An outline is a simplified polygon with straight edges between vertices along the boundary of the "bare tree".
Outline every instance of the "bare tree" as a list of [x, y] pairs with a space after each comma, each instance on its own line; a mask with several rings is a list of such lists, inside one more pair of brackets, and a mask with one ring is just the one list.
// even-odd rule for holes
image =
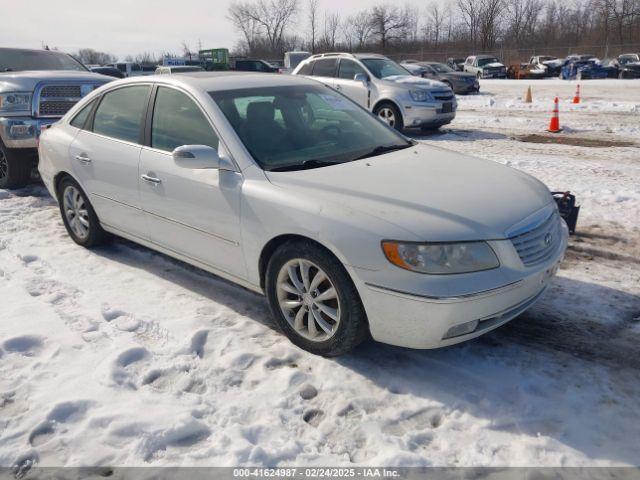
[[324, 17], [324, 21], [322, 41], [322, 48], [326, 50], [330, 50], [332, 51], [336, 49], [337, 37], [340, 25], [340, 18], [338, 13], [333, 13], [325, 12]]
[[383, 52], [390, 42], [402, 38], [405, 33], [410, 22], [407, 11], [395, 5], [386, 4], [382, 4], [377, 6], [373, 7], [371, 14], [371, 21], [373, 34], [378, 37], [380, 46]]
[[310, 32], [310, 49], [313, 54], [316, 48], [317, 28], [317, 20], [319, 0], [308, 0], [308, 10], [309, 8], [308, 16]]
[[437, 0], [431, 0], [431, 3], [427, 6], [426, 15], [426, 22], [424, 29], [425, 39], [437, 46], [444, 38], [448, 36], [446, 29], [447, 27], [447, 21], [449, 21], [451, 12], [449, 8], [443, 6], [441, 2]]
[[348, 17], [344, 23], [343, 30], [348, 31], [353, 41], [354, 47], [357, 49], [362, 49], [369, 41], [373, 31], [373, 26], [372, 19], [369, 13], [365, 10], [357, 13]]
[[495, 46], [499, 31], [501, 14], [504, 6], [504, 0], [481, 0], [480, 3], [481, 6], [479, 18], [479, 34], [480, 48], [485, 51], [491, 49]]
[[233, 2], [229, 8], [228, 17], [243, 33], [250, 49], [258, 35], [264, 35], [270, 49], [274, 52], [283, 51], [285, 32], [298, 8], [298, 0], [255, 0], [251, 2]]
[[516, 47], [520, 47], [525, 40], [530, 40], [535, 31], [536, 27], [542, 8], [542, 4], [541, 0], [511, 0], [507, 7], [507, 32], [509, 36], [514, 43]]
[[89, 48], [80, 49], [74, 56], [84, 64], [86, 65], [91, 64], [100, 65], [104, 65], [110, 63], [114, 63], [116, 60], [115, 56], [108, 53], [97, 51], [93, 49]]

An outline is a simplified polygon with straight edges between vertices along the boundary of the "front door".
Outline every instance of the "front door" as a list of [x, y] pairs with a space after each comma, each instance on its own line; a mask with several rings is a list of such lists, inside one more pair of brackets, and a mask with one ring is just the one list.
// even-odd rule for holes
[[[140, 143], [142, 118], [147, 106], [150, 85], [135, 85], [116, 89], [104, 94], [92, 120], [77, 123], [76, 127], [81, 128], [69, 149], [70, 160], [74, 173], [87, 193], [101, 223], [138, 236], [144, 236], [145, 231], [138, 190], [138, 170], [141, 147]], [[84, 115], [84, 110], [77, 115]]]
[[334, 81], [334, 88], [348, 97], [363, 107], [369, 109], [369, 86], [360, 81], [354, 80], [355, 75], [360, 74], [368, 76], [365, 70], [357, 63], [348, 59], [341, 59], [339, 64], [338, 73]]
[[183, 91], [169, 87], [159, 86], [156, 93], [151, 130], [150, 146], [142, 149], [140, 167], [140, 187], [141, 199], [151, 240], [161, 246], [175, 252], [241, 278], [246, 277], [246, 270], [240, 246], [239, 212], [242, 177], [240, 173], [214, 169], [191, 169], [180, 167], [173, 160], [172, 151], [179, 146], [190, 145], [206, 145], [218, 149], [219, 141], [208, 119], [196, 101]]

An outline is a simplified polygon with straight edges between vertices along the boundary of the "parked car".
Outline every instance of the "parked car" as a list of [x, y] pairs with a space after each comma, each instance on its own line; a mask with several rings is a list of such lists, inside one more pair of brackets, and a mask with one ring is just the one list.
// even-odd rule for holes
[[465, 58], [448, 58], [446, 62], [447, 66], [449, 66], [452, 70], [457, 71], [464, 71]]
[[151, 75], [155, 74], [157, 66], [153, 65], [145, 65], [140, 63], [132, 62], [120, 62], [106, 65], [106, 66], [115, 68], [119, 70], [127, 77], [142, 76]]
[[79, 62], [70, 55], [58, 51], [0, 48], [0, 188], [17, 188], [26, 185], [38, 172], [34, 169], [38, 161], [36, 146], [42, 130], [60, 119], [76, 102], [96, 88], [112, 80], [112, 78], [90, 72]]
[[640, 54], [623, 54], [610, 62], [609, 66], [613, 71], [612, 76], [622, 79], [640, 78]]
[[545, 56], [539, 55], [537, 56], [532, 56], [529, 61], [529, 65], [534, 69], [547, 71], [545, 77], [555, 77], [559, 76], [563, 62], [562, 60], [552, 56]]
[[[377, 341], [414, 348], [435, 348], [469, 340], [502, 325], [534, 304], [551, 280], [564, 254], [568, 235], [549, 190], [539, 180], [497, 162], [479, 159], [407, 139], [347, 98], [319, 82], [297, 76], [219, 72], [206, 76], [190, 74], [123, 79], [91, 94], [42, 135], [40, 172], [47, 188], [59, 203], [62, 219], [70, 237], [78, 244], [90, 248], [105, 240], [105, 232], [120, 235], [266, 295], [276, 323], [294, 344], [316, 354], [331, 356], [347, 352], [370, 335]], [[372, 68], [397, 68], [378, 62]]]
[[116, 78], [120, 79], [125, 78], [125, 74], [118, 69], [113, 67], [103, 66], [96, 66], [89, 68], [91, 72]]
[[596, 58], [588, 56], [572, 56], [567, 58], [562, 68], [559, 79], [570, 80], [602, 79], [609, 77], [608, 69], [604, 68], [599, 60]]
[[200, 66], [193, 66], [183, 65], [179, 66], [176, 65], [172, 66], [161, 66], [156, 69], [155, 73], [156, 75], [167, 74], [185, 73], [192, 72], [204, 72], [205, 70]]
[[529, 63], [521, 63], [519, 64], [513, 64], [508, 67], [507, 72], [507, 78], [512, 79], [541, 79], [547, 77], [547, 68], [542, 68], [538, 65], [533, 65]]
[[263, 60], [255, 59], [237, 59], [233, 68], [234, 70], [243, 71], [256, 72], [275, 73], [279, 73], [279, 68]]
[[406, 128], [436, 129], [451, 122], [455, 117], [457, 106], [455, 95], [449, 87], [439, 82], [412, 76], [408, 70], [384, 56], [375, 54], [328, 53], [315, 55], [300, 63], [292, 74], [311, 77], [339, 91], [373, 113], [379, 118], [398, 130]]
[[477, 79], [486, 78], [484, 79], [493, 78], [507, 78], [507, 72], [506, 68], [496, 57], [488, 55], [467, 56], [464, 66], [464, 71], [476, 75]]
[[415, 75], [440, 81], [448, 86], [457, 94], [464, 94], [479, 92], [479, 83], [475, 75], [468, 73], [455, 71], [445, 64], [437, 62], [404, 62], [400, 64]]

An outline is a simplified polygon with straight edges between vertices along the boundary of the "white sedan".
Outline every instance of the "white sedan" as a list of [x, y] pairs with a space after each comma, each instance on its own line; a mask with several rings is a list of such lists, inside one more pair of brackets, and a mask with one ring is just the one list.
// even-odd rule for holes
[[293, 343], [313, 353], [331, 356], [347, 352], [369, 336], [381, 342], [415, 348], [436, 348], [474, 338], [518, 316], [541, 296], [564, 255], [568, 233], [549, 191], [540, 181], [511, 168], [409, 140], [342, 95], [308, 78], [247, 73], [187, 73], [177, 76], [141, 77], [112, 82], [87, 96], [60, 121], [42, 134], [39, 148], [41, 177], [59, 205], [65, 227], [75, 243], [92, 248], [114, 233], [184, 261], [266, 295], [276, 322]]

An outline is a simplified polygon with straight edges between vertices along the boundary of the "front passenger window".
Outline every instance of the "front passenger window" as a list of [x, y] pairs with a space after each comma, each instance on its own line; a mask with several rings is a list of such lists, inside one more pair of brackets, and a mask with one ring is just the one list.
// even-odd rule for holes
[[95, 114], [93, 132], [113, 138], [139, 144], [142, 117], [147, 105], [149, 85], [140, 85], [120, 88], [105, 94]]
[[342, 59], [339, 66], [339, 72], [338, 77], [342, 79], [354, 80], [356, 74], [366, 74], [364, 70], [354, 61]]
[[174, 89], [165, 87], [158, 87], [154, 110], [151, 137], [151, 147], [169, 152], [180, 146], [189, 145], [204, 145], [218, 149], [218, 139], [211, 127], [209, 122], [200, 109], [191, 98], [184, 93]]

